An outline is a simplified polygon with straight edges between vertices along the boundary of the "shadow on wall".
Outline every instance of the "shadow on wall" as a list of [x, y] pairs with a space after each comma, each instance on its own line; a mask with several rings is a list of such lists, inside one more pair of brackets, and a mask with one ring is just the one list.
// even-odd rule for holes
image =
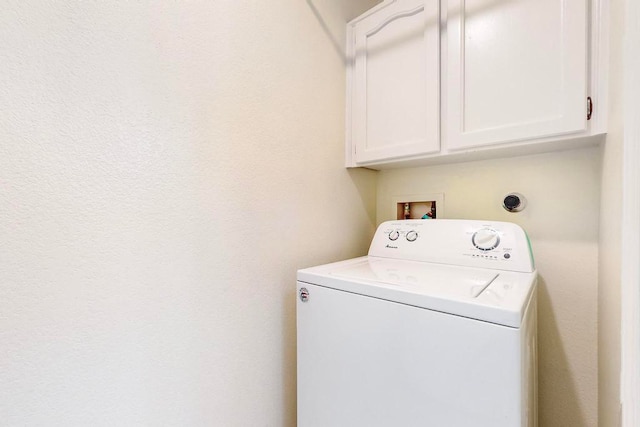
[[306, 0], [307, 4], [312, 12], [315, 16], [323, 31], [333, 46], [336, 52], [344, 63], [346, 63], [346, 54], [345, 50], [346, 34], [346, 24], [353, 19], [359, 16], [384, 0]]
[[376, 227], [376, 195], [375, 188], [377, 175], [377, 171], [359, 168], [346, 169], [350, 177], [355, 186], [360, 197], [360, 202], [365, 210], [369, 221], [369, 225], [371, 233], [367, 238], [369, 244]]
[[282, 367], [282, 371], [286, 375], [283, 379], [283, 386], [281, 389], [282, 397], [281, 401], [283, 404], [282, 410], [283, 418], [283, 426], [289, 426], [294, 427], [297, 423], [297, 345], [296, 338], [297, 334], [296, 313], [296, 286], [287, 286], [283, 296], [285, 303], [283, 304], [282, 323], [282, 329], [284, 336], [289, 338], [282, 341], [284, 346], [283, 350]]
[[[543, 277], [538, 276], [538, 319], [545, 318], [544, 322], [538, 321], [538, 372], [545, 371], [546, 375], [538, 375], [538, 425], [546, 427], [582, 427], [587, 425], [581, 410], [575, 383], [570, 370], [570, 365], [557, 324], [546, 282]], [[539, 390], [548, 390], [552, 387], [562, 385], [565, 389], [560, 391], [563, 396], [563, 407], [561, 408], [549, 401], [554, 396], [541, 394]], [[561, 413], [554, 413], [544, 408], [561, 409]], [[553, 379], [553, 383], [545, 384], [547, 379]]]
[[318, 21], [322, 29], [332, 44], [335, 51], [341, 58], [342, 62], [346, 64], [346, 53], [344, 48], [344, 44], [331, 29], [316, 6], [312, 0], [307, 0], [307, 3]]

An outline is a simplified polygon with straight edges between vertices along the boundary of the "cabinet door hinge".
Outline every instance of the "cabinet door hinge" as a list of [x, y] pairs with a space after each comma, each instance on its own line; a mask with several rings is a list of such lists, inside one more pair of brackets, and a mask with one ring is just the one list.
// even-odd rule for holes
[[587, 97], [587, 120], [590, 120], [592, 116], [593, 108], [593, 102], [591, 97]]

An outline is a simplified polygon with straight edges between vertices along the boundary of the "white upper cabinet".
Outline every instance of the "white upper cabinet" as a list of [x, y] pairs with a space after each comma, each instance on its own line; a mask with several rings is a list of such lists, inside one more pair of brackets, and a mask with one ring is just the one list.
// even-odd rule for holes
[[440, 148], [439, 127], [440, 123], [439, 84], [440, 55], [439, 2], [431, 0], [398, 0], [388, 3], [376, 13], [371, 13], [360, 18], [349, 29], [350, 41], [349, 48], [352, 71], [351, 79], [352, 91], [350, 99], [351, 127], [347, 137], [352, 145], [351, 155], [357, 163], [371, 162], [383, 158], [394, 158], [438, 152]]
[[457, 149], [586, 131], [587, 123], [587, 16], [587, 0], [448, 0], [447, 27], [447, 147], [453, 150]]
[[[529, 153], [574, 147], [599, 141], [596, 135], [604, 133], [606, 102], [606, 60], [606, 39], [603, 25], [606, 21], [606, 0], [387, 0], [347, 25], [347, 166], [365, 166], [377, 168], [435, 163]], [[588, 111], [591, 104], [594, 116], [588, 121]]]

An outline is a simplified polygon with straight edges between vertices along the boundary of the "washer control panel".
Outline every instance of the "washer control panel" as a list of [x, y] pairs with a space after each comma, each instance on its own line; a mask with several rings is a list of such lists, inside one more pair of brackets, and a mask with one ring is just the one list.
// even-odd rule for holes
[[374, 256], [458, 265], [514, 271], [532, 272], [535, 268], [528, 238], [523, 229], [516, 224], [504, 222], [468, 220], [407, 220], [389, 221], [381, 224], [376, 232], [369, 251], [369, 256]]

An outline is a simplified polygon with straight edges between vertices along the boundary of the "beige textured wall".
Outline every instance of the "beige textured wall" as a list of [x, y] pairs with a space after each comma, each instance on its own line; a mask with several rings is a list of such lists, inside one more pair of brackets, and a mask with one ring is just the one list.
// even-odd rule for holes
[[[428, 167], [381, 171], [378, 178], [377, 222], [394, 218], [395, 211], [392, 200], [400, 195], [444, 193], [444, 218], [492, 219], [515, 222], [525, 228], [530, 237], [539, 275], [539, 418], [541, 427], [594, 427], [598, 425], [597, 325], [598, 285], [598, 239], [600, 192], [600, 147], [514, 158], [501, 159]], [[520, 213], [508, 213], [501, 206], [502, 197], [512, 190], [522, 193], [528, 199], [528, 207]]]
[[[195, 426], [294, 426], [295, 422], [295, 276], [296, 268], [365, 254], [375, 221], [375, 173], [344, 170], [344, 107], [345, 77], [343, 59], [310, 4], [299, 0], [154, 2], [6, 1], [0, 7], [0, 259], [0, 424], [9, 426], [46, 425], [87, 426], [172, 425]], [[327, 21], [345, 23], [348, 16], [326, 16]], [[322, 13], [341, 13], [341, 7], [327, 7]]]
[[602, 149], [602, 161], [600, 241], [598, 319], [599, 335], [598, 339], [599, 361], [599, 418], [601, 427], [616, 427], [620, 425], [620, 362], [621, 352], [620, 348], [621, 272], [621, 229], [622, 179], [623, 113], [622, 109], [623, 63], [624, 8], [623, 1], [611, 1], [609, 77], [609, 111], [608, 134]]

